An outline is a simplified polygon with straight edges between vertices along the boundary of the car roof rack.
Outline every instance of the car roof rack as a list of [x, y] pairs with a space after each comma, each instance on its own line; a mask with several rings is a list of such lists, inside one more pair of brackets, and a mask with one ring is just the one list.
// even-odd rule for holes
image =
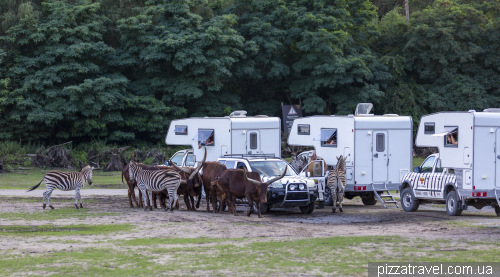
[[266, 159], [271, 158], [278, 158], [274, 155], [276, 154], [226, 154], [228, 155], [223, 155], [220, 157], [225, 158], [242, 158], [247, 159], [258, 158], [262, 158]]

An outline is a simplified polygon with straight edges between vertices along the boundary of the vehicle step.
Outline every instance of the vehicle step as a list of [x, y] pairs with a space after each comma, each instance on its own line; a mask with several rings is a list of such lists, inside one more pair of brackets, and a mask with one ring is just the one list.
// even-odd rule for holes
[[391, 195], [378, 195], [381, 197], [394, 197]]
[[397, 201], [391, 201], [393, 200], [389, 201], [384, 201], [384, 203], [397, 203]]

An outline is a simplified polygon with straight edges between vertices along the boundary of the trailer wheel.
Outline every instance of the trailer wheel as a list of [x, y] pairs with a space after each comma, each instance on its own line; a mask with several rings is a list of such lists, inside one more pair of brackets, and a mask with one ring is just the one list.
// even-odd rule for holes
[[308, 205], [299, 207], [299, 208], [301, 212], [301, 213], [306, 214], [312, 213], [314, 209], [314, 202], [312, 202]]
[[497, 216], [500, 216], [500, 207], [499, 206], [495, 206], [495, 212]]
[[401, 205], [404, 211], [409, 212], [416, 212], [419, 207], [419, 201], [415, 199], [410, 188], [405, 188], [401, 193]]
[[327, 206], [333, 206], [333, 201], [331, 191], [329, 187], [327, 186], [326, 186], [324, 194], [324, 205]]
[[460, 206], [456, 191], [453, 190], [449, 192], [446, 198], [446, 207], [448, 215], [453, 216], [460, 216], [463, 210], [460, 207]]
[[362, 198], [362, 201], [364, 205], [375, 205], [377, 202], [377, 200], [376, 200], [374, 195], [368, 198]]

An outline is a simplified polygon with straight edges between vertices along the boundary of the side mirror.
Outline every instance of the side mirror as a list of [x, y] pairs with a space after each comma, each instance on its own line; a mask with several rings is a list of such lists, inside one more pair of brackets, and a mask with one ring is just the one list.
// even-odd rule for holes
[[166, 162], [165, 160], [165, 165], [168, 166], [172, 166], [172, 165], [168, 159]]
[[420, 171], [420, 167], [417, 166], [413, 168], [413, 172], [419, 173]]

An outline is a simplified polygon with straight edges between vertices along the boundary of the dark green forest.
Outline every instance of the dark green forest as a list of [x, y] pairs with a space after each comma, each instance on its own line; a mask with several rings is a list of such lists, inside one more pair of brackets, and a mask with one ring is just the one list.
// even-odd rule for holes
[[406, 22], [404, 0], [93, 0], [2, 0], [0, 7], [0, 140], [51, 145], [71, 140], [77, 143], [96, 139], [119, 145], [156, 144], [163, 141], [170, 119], [196, 116], [224, 116], [237, 109], [246, 109], [249, 115], [263, 114], [280, 117], [280, 104], [303, 104], [304, 114], [350, 114], [359, 102], [374, 102], [375, 114], [394, 113], [413, 116], [416, 125], [421, 115], [444, 110], [464, 110], [500, 107], [500, 0], [410, 0], [410, 23]]

